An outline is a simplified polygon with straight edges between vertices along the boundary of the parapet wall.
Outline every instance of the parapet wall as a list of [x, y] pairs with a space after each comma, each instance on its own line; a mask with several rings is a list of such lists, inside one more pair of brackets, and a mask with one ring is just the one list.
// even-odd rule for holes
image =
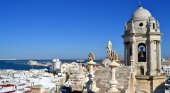
[[[95, 73], [96, 78], [96, 82], [97, 86], [100, 90], [100, 93], [105, 93], [109, 87], [109, 81], [111, 78], [111, 74], [110, 70], [111, 71], [110, 67], [104, 67], [101, 66], [97, 67], [97, 69]], [[120, 66], [116, 68], [116, 80], [118, 81], [118, 85], [117, 88], [122, 92], [120, 93], [125, 93], [126, 88], [127, 90], [129, 78], [131, 68], [130, 70], [130, 66]]]

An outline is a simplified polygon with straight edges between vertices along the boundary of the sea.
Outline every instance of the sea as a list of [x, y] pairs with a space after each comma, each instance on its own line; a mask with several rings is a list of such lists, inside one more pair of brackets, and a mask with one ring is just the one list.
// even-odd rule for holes
[[[29, 60], [0, 60], [0, 68], [1, 70], [6, 69], [22, 70], [37, 69], [46, 69], [50, 70], [50, 66], [36, 66], [38, 65], [34, 66], [36, 65], [33, 66], [28, 64]], [[62, 59], [64, 60], [59, 60], [63, 63], [67, 63], [76, 62], [76, 60], [72, 59]], [[51, 60], [33, 60], [36, 61], [39, 63], [45, 64], [53, 61]], [[87, 60], [84, 61], [87, 62]], [[99, 62], [98, 59], [97, 62]]]

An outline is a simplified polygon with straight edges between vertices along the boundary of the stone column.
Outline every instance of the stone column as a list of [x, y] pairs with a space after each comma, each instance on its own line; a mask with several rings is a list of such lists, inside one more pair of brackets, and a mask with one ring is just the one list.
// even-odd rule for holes
[[158, 72], [160, 75], [161, 63], [161, 46], [160, 41], [157, 41], [157, 60], [158, 64], [157, 62], [157, 68], [159, 72]]
[[[130, 60], [135, 60], [135, 48], [136, 50], [135, 45], [136, 40], [135, 33], [135, 32], [133, 20], [132, 21], [132, 25], [131, 23], [132, 27], [132, 30], [131, 28], [133, 35], [131, 41], [131, 47], [132, 51], [131, 49], [132, 56], [131, 54], [132, 58], [131, 56]], [[134, 68], [135, 66], [134, 62], [133, 61], [131, 65], [132, 67], [132, 64]]]
[[161, 50], [161, 41], [159, 41], [159, 67], [161, 67], [161, 57], [162, 59]]
[[149, 65], [150, 69], [149, 68], [150, 72], [149, 75], [153, 76], [154, 75], [155, 75], [154, 71], [154, 67], [155, 63], [153, 63], [154, 59], [154, 53], [155, 55], [153, 48], [154, 50], [154, 41], [153, 40], [149, 42], [149, 61], [150, 65], [149, 63], [150, 67]]
[[127, 60], [127, 45], [124, 41], [124, 61], [125, 65], [128, 65]]
[[88, 74], [89, 78], [89, 81], [88, 81], [90, 85], [87, 86], [90, 86], [90, 91], [92, 92], [96, 92], [100, 89], [96, 87], [96, 81], [94, 80], [95, 74], [94, 76], [94, 71], [93, 67], [96, 63], [92, 61], [94, 60], [90, 60], [90, 62], [88, 62], [89, 70], [89, 76]]
[[152, 75], [152, 41], [149, 41], [149, 52], [148, 50], [149, 54], [149, 66], [150, 64], [149, 69], [149, 73], [150, 71], [149, 75]]
[[117, 93], [118, 91], [117, 87], [116, 89], [117, 85], [117, 82], [115, 78], [116, 70], [115, 68], [120, 65], [114, 60], [113, 59], [109, 65], [111, 69], [111, 79], [109, 83], [110, 83], [110, 87], [108, 91], [106, 92], [111, 93]]
[[[134, 60], [136, 59], [135, 55], [136, 57], [135, 52], [135, 48], [136, 50], [135, 45], [135, 43], [136, 41], [134, 36], [131, 42], [131, 44], [132, 52], [131, 50], [132, 54], [130, 59], [131, 65], [132, 66], [135, 68], [135, 65]], [[132, 60], [133, 60], [133, 61], [132, 62]]]
[[[129, 78], [128, 87], [126, 93], [135, 93], [136, 88], [137, 84], [136, 78], [135, 77], [136, 73], [134, 68], [132, 64], [131, 66], [131, 70]], [[130, 63], [133, 63], [133, 59], [129, 60], [132, 62]]]
[[93, 71], [94, 73], [93, 66], [94, 64], [95, 66], [95, 62], [91, 61], [88, 63], [89, 67], [89, 73], [92, 75], [94, 75]]

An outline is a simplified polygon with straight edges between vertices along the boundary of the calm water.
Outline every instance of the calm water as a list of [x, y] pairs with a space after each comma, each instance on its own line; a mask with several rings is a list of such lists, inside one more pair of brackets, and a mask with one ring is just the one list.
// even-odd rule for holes
[[[33, 68], [34, 69], [44, 69], [45, 68], [50, 69], [50, 67], [36, 66], [31, 66], [27, 64], [29, 60], [0, 60], [0, 69], [8, 69], [23, 70], [28, 70]], [[51, 62], [51, 60], [34, 60], [41, 63], [46, 63]], [[77, 60], [61, 60], [63, 64], [64, 63], [74, 62]], [[87, 62], [86, 60], [85, 62]]]
[[[46, 68], [49, 69], [49, 67], [37, 66], [31, 66], [27, 64], [29, 60], [0, 60], [0, 69], [9, 69], [22, 70], [28, 70], [33, 68], [34, 69], [42, 69]], [[50, 60], [37, 60], [35, 61], [42, 62], [50, 62]]]

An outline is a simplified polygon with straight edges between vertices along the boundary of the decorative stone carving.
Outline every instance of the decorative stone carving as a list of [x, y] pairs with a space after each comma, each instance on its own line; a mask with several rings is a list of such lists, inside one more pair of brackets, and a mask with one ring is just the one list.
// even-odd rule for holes
[[89, 61], [93, 61], [95, 57], [94, 58], [94, 53], [92, 52], [90, 52], [88, 56]]
[[115, 68], [119, 66], [120, 64], [117, 63], [115, 59], [115, 53], [113, 52], [111, 52], [111, 55], [109, 59], [111, 60], [111, 63], [109, 65], [111, 69], [111, 80], [109, 81], [110, 87], [108, 91], [106, 92], [111, 93], [117, 93], [118, 91], [117, 87], [116, 89], [117, 83], [115, 76], [115, 71], [116, 73]]
[[112, 48], [112, 44], [110, 40], [109, 39], [107, 46], [106, 45], [107, 54], [108, 54], [107, 58], [109, 58], [110, 55], [113, 50]]
[[114, 51], [113, 50], [110, 54], [109, 58], [112, 62], [114, 60], [119, 61], [118, 53], [117, 53]]
[[93, 67], [96, 63], [92, 60], [94, 60], [94, 54], [92, 51], [89, 55], [89, 63], [88, 61], [89, 73], [88, 75], [89, 79], [87, 83], [86, 82], [87, 91], [91, 93], [91, 92], [94, 93], [92, 92], [96, 92], [100, 89], [96, 87], [96, 81], [93, 79], [95, 78], [94, 71], [94, 67]]

